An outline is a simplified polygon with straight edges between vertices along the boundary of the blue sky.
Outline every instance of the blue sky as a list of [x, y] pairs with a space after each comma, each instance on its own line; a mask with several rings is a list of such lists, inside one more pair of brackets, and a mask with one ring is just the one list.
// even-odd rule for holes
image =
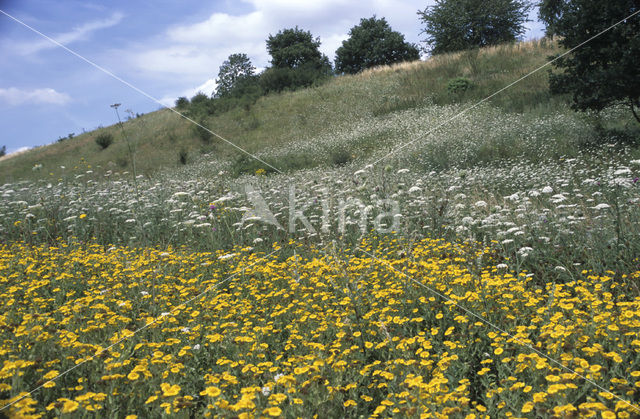
[[[434, 2], [402, 0], [327, 0], [320, 2], [293, 0], [180, 1], [150, 0], [95, 2], [75, 0], [0, 0], [0, 9], [123, 79], [168, 106], [179, 96], [191, 96], [200, 90], [210, 94], [215, 88], [215, 79], [220, 65], [231, 53], [246, 52], [256, 67], [263, 68], [270, 62], [264, 42], [267, 36], [287, 27], [298, 26], [321, 38], [321, 48], [331, 59], [351, 28], [363, 17], [386, 17], [393, 29], [402, 32], [409, 42], [419, 43], [422, 26], [415, 12]], [[6, 16], [0, 13], [0, 146], [6, 145], [8, 152], [53, 142], [62, 136], [113, 124], [116, 117], [109, 104], [122, 103], [122, 108], [145, 114], [163, 106], [137, 92]], [[525, 39], [542, 37], [542, 25], [531, 21]]]

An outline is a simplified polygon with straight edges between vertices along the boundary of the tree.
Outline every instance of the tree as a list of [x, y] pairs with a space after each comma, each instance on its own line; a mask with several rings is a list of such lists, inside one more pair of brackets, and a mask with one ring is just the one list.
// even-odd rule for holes
[[303, 67], [308, 67], [320, 69], [330, 66], [328, 57], [320, 52], [319, 47], [321, 43], [319, 38], [313, 38], [312, 34], [308, 31], [304, 31], [297, 27], [293, 29], [285, 29], [280, 31], [275, 35], [269, 35], [267, 42], [267, 49], [272, 58], [271, 63], [274, 68], [286, 68], [293, 69]]
[[546, 36], [551, 37], [556, 35], [556, 23], [561, 19], [563, 10], [566, 6], [569, 0], [542, 0], [539, 4], [538, 15], [539, 19], [544, 23], [546, 28], [545, 31]]
[[247, 55], [242, 53], [236, 53], [229, 56], [227, 60], [223, 62], [219, 69], [218, 78], [216, 81], [217, 85], [215, 97], [229, 97], [234, 89], [241, 82], [254, 77], [255, 69]]
[[590, 109], [598, 111], [612, 105], [622, 103], [628, 105], [636, 120], [640, 123], [640, 59], [640, 16], [634, 16], [595, 38], [591, 38], [640, 9], [640, 0], [609, 0], [605, 2], [594, 0], [573, 0], [561, 2], [553, 15], [552, 32], [560, 37], [559, 44], [567, 49], [574, 48], [585, 43], [570, 54], [561, 58], [553, 64], [563, 72], [551, 74], [550, 81], [551, 92], [559, 94], [573, 94], [573, 109], [584, 111]]
[[6, 145], [3, 145], [0, 149], [0, 157], [5, 156], [6, 154]]
[[184, 97], [179, 97], [175, 102], [175, 107], [178, 109], [185, 109], [189, 106], [190, 102], [188, 98]]
[[477, 48], [504, 43], [513, 42], [520, 38], [525, 32], [524, 24], [527, 20], [528, 13], [532, 6], [527, 0], [437, 0], [435, 5], [422, 11], [418, 11], [421, 21], [427, 26], [420, 32], [427, 35], [425, 51], [433, 54], [437, 54]]
[[391, 29], [385, 18], [378, 19], [374, 16], [368, 19], [361, 19], [359, 24], [350, 29], [349, 36], [336, 51], [335, 66], [337, 72], [354, 74], [362, 70], [372, 67], [419, 59], [419, 52], [416, 46], [404, 41], [404, 35]]
[[265, 93], [287, 89], [295, 89], [301, 87], [307, 87], [331, 75], [332, 70], [327, 56], [321, 53], [319, 49], [320, 43], [319, 37], [314, 39], [310, 31], [303, 31], [297, 27], [293, 29], [285, 29], [280, 31], [275, 35], [269, 35], [267, 42], [267, 49], [272, 58], [271, 62], [272, 66], [263, 72], [260, 77], [260, 85]]

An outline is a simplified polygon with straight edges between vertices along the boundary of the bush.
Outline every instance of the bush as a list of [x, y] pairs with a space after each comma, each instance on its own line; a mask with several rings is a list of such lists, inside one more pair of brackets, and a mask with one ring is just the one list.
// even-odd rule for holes
[[111, 134], [107, 133], [102, 133], [97, 136], [95, 140], [96, 144], [100, 146], [102, 150], [103, 150], [109, 147], [113, 142], [113, 138]]
[[194, 132], [201, 141], [205, 144], [209, 144], [213, 138], [213, 134], [206, 128], [206, 122], [204, 118], [200, 118], [195, 121], [200, 125], [192, 125]]
[[331, 73], [327, 68], [317, 68], [309, 66], [302, 66], [295, 68], [269, 68], [262, 73], [260, 77], [260, 86], [265, 93], [278, 92], [288, 90], [292, 91], [298, 89], [316, 85], [330, 77]]
[[331, 156], [331, 161], [333, 165], [338, 166], [342, 166], [348, 163], [353, 159], [349, 151], [343, 148], [339, 148], [332, 151]]
[[179, 110], [181, 110], [185, 109], [189, 106], [190, 102], [188, 98], [184, 97], [179, 97], [175, 102], [175, 108]]
[[458, 77], [449, 81], [447, 87], [447, 91], [451, 94], [459, 94], [463, 93], [468, 90], [471, 85], [471, 81], [469, 79], [462, 77]]
[[178, 160], [181, 165], [186, 165], [188, 160], [188, 153], [185, 149], [181, 149], [178, 154]]

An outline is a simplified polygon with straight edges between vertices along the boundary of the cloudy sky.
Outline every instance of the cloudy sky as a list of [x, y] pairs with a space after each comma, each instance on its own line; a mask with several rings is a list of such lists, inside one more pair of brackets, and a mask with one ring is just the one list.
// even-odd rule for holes
[[[388, 0], [219, 0], [209, 1], [187, 0], [148, 0], [96, 2], [80, 0], [0, 0], [0, 10], [23, 23], [22, 24], [0, 12], [0, 146], [6, 145], [8, 151], [50, 143], [62, 136], [113, 124], [117, 118], [109, 105], [116, 102], [135, 112], [146, 113], [173, 103], [178, 96], [191, 96], [200, 91], [210, 94], [215, 88], [214, 80], [222, 62], [232, 53], [243, 52], [249, 56], [256, 67], [263, 68], [270, 64], [265, 45], [266, 37], [284, 28], [298, 26], [321, 38], [321, 50], [332, 59], [350, 29], [364, 17], [385, 17], [393, 29], [402, 32], [409, 42], [419, 43], [422, 26], [416, 13], [434, 1]], [[530, 22], [525, 39], [541, 37], [543, 29], [538, 22]], [[86, 61], [101, 67], [139, 90], [134, 89]], [[79, 55], [75, 55], [42, 36], [48, 36]], [[141, 90], [158, 101], [143, 95]]]

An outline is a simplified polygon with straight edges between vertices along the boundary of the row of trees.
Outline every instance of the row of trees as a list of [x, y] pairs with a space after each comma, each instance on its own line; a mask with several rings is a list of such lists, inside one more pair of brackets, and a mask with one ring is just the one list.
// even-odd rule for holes
[[[611, 26], [640, 10], [640, 0], [609, 0], [603, 3], [599, 0], [542, 0], [538, 3], [540, 20], [545, 24], [547, 36], [558, 36], [560, 44], [568, 50], [580, 46], [571, 54], [560, 58], [554, 64], [560, 71], [550, 76], [550, 86], [553, 93], [573, 95], [573, 107], [578, 110], [601, 109], [620, 102], [628, 104], [636, 119], [640, 121], [640, 16], [635, 16], [612, 28]], [[246, 54], [232, 54], [220, 67], [214, 97], [218, 99], [256, 98], [266, 93], [309, 86], [334, 74], [354, 74], [371, 67], [419, 59], [419, 47], [405, 41], [403, 34], [392, 30], [384, 18], [374, 18], [363, 19], [349, 31], [349, 36], [336, 51], [335, 68], [331, 67], [328, 57], [320, 52], [320, 40], [307, 31], [297, 28], [285, 29], [266, 39], [267, 49], [271, 57], [271, 66], [259, 75]], [[425, 27], [421, 33], [425, 35], [423, 51], [429, 54], [438, 54], [478, 48], [517, 41], [525, 32], [529, 14], [534, 4], [526, 0], [436, 0], [434, 5], [417, 12]], [[202, 102], [208, 98], [203, 94], [193, 99]], [[186, 98], [179, 98], [177, 105], [189, 103]]]
[[[379, 19], [375, 17], [360, 20], [360, 24], [351, 28], [348, 38], [336, 52], [335, 67], [332, 67], [328, 57], [320, 51], [320, 40], [308, 32], [297, 27], [280, 30], [276, 35], [269, 35], [266, 41], [267, 50], [271, 57], [271, 66], [259, 74], [247, 55], [243, 53], [232, 54], [221, 65], [216, 81], [217, 87], [213, 95], [214, 99], [253, 99], [267, 93], [310, 86], [335, 74], [354, 74], [367, 68], [388, 64], [419, 59], [419, 50], [417, 46], [405, 41], [404, 35], [392, 29], [384, 17]], [[186, 98], [179, 98], [175, 105], [185, 107], [189, 102]], [[205, 95], [198, 95], [190, 101], [202, 102]]]

